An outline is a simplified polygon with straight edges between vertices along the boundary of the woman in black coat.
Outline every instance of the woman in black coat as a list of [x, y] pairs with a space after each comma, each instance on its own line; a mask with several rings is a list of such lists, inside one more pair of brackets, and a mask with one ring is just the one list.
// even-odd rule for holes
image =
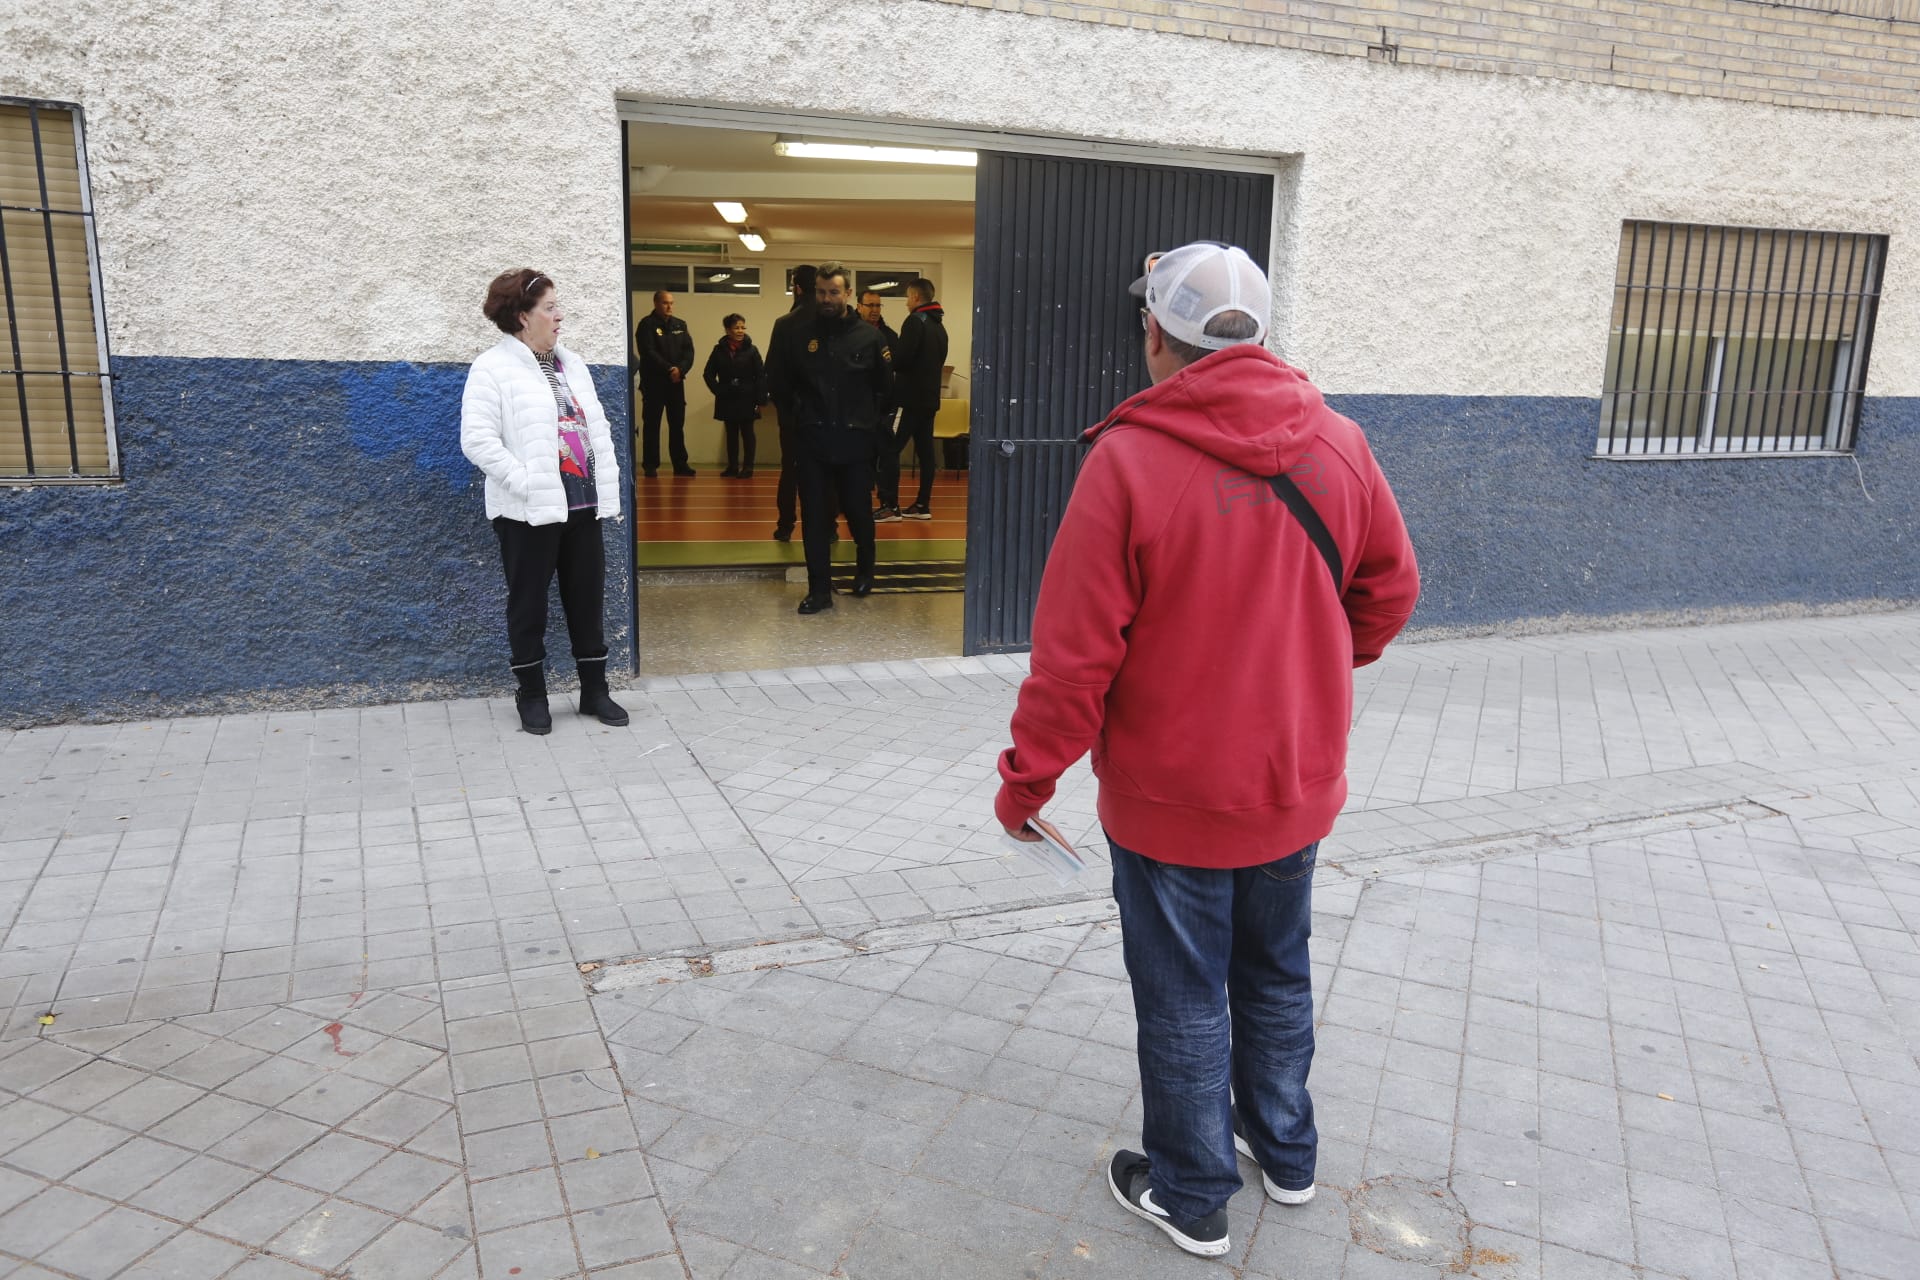
[[747, 336], [745, 317], [736, 313], [728, 315], [723, 322], [726, 335], [716, 344], [704, 368], [703, 379], [715, 398], [715, 418], [726, 426], [727, 467], [721, 474], [726, 477], [751, 478], [756, 450], [755, 422], [759, 413], [758, 406], [767, 400], [762, 356]]

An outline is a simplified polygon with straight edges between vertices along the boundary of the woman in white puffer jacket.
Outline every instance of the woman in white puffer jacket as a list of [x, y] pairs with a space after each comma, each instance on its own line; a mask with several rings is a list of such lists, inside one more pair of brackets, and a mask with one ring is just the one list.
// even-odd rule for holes
[[608, 694], [604, 629], [605, 556], [599, 520], [621, 518], [621, 480], [610, 429], [585, 362], [557, 342], [563, 317], [552, 278], [524, 267], [503, 273], [492, 281], [483, 311], [506, 336], [472, 363], [462, 400], [461, 447], [465, 456], [485, 473], [485, 511], [499, 538], [508, 591], [507, 611], [511, 664], [518, 683], [516, 704], [523, 729], [539, 735], [552, 731], [544, 668], [548, 591], [556, 573], [580, 683], [580, 711], [610, 725], [627, 725], [629, 716]]

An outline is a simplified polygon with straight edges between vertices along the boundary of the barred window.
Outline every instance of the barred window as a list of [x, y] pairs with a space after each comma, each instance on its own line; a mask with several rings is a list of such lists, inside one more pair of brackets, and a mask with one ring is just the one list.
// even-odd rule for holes
[[1886, 236], [1822, 231], [1784, 230], [1630, 221], [1623, 224], [1597, 452], [1603, 456], [1767, 454], [1850, 450], [1853, 446], [1887, 244]]
[[80, 110], [75, 106], [0, 98], [0, 324], [0, 482], [110, 477], [118, 472], [104, 321], [99, 292], [96, 247]]

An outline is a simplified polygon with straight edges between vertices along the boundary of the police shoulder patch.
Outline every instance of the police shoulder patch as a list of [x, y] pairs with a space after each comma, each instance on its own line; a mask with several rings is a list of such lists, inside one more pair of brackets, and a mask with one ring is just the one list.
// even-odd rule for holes
[[892, 352], [890, 347], [883, 345], [881, 350], [883, 361], [891, 362]]
[[820, 346], [818, 338], [809, 341], [807, 349], [810, 354], [818, 351]]

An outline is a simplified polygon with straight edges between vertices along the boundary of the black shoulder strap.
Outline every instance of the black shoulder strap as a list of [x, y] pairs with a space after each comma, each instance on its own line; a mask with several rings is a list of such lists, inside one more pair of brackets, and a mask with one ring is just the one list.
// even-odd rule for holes
[[1288, 475], [1283, 473], [1267, 477], [1267, 481], [1277, 497], [1285, 504], [1301, 525], [1329, 568], [1337, 595], [1344, 591], [1344, 578], [1342, 558], [1338, 547], [1324, 521], [1305, 495]]

